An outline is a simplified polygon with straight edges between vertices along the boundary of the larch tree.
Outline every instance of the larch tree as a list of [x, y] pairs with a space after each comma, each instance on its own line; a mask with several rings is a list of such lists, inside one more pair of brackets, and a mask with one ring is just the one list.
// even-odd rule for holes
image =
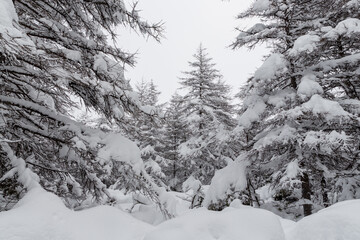
[[[1, 191], [6, 193], [6, 201], [12, 201], [26, 190], [40, 186], [68, 200], [75, 199], [80, 200], [90, 195], [94, 196], [98, 199], [113, 199], [107, 188], [112, 184], [120, 188], [133, 191], [138, 190], [159, 203], [157, 191], [160, 191], [145, 172], [139, 149], [129, 140], [116, 132], [106, 132], [88, 127], [68, 117], [69, 108], [76, 104], [71, 96], [77, 96], [87, 107], [95, 110], [100, 114], [126, 128], [122, 123], [124, 115], [132, 113], [141, 107], [124, 75], [124, 65], [134, 66], [134, 55], [116, 47], [115, 27], [122, 26], [127, 27], [158, 40], [161, 35], [161, 24], [151, 24], [141, 19], [136, 8], [128, 10], [123, 1], [102, 0], [98, 1], [65, 1], [59, 0], [41, 1], [19, 0], [3, 0], [1, 5], [7, 7], [8, 16], [3, 16], [0, 25], [0, 123]], [[109, 44], [112, 39], [114, 44]]]
[[189, 63], [191, 70], [183, 73], [185, 76], [180, 79], [180, 83], [187, 92], [184, 96], [182, 110], [186, 115], [186, 120], [190, 134], [185, 142], [180, 147], [180, 151], [181, 157], [187, 161], [187, 165], [193, 177], [197, 178], [205, 184], [208, 184], [216, 169], [222, 168], [225, 163], [226, 155], [223, 154], [227, 146], [224, 140], [233, 124], [232, 111], [229, 95], [229, 88], [221, 79], [221, 75], [208, 55], [204, 47], [201, 45], [194, 56], [195, 60]]
[[[336, 176], [349, 170], [358, 172], [358, 151], [357, 136], [358, 116], [343, 102], [343, 98], [353, 98], [353, 96], [341, 94], [341, 90], [346, 88], [347, 82], [342, 79], [336, 83], [334, 76], [349, 75], [342, 70], [353, 65], [357, 55], [356, 42], [338, 42], [338, 46], [331, 46], [328, 37], [333, 29], [343, 25], [340, 15], [355, 16], [358, 12], [345, 7], [353, 1], [308, 1], [258, 0], [238, 18], [259, 17], [262, 21], [249, 29], [241, 32], [233, 45], [235, 48], [244, 46], [253, 47], [260, 43], [267, 42], [272, 46], [272, 52], [242, 90], [244, 96], [241, 115], [236, 130], [241, 139], [240, 143], [250, 163], [248, 175], [256, 189], [269, 187], [273, 199], [272, 206], [293, 218], [309, 215], [313, 211], [334, 203], [334, 198], [343, 199], [353, 194], [352, 198], [358, 195], [358, 183], [345, 185], [346, 190], [331, 184]], [[341, 58], [339, 48], [350, 46], [349, 50]], [[303, 206], [303, 213], [297, 210]]]

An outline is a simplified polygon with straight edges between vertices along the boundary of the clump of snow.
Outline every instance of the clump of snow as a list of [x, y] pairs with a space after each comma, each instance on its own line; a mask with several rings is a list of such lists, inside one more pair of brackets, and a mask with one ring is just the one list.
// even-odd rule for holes
[[248, 109], [238, 118], [238, 122], [240, 126], [246, 127], [250, 127], [251, 124], [256, 121], [260, 119], [261, 114], [265, 111], [266, 107], [266, 105], [260, 96], [253, 96], [249, 98], [248, 98], [244, 104], [249, 104]]
[[298, 160], [294, 160], [288, 164], [286, 168], [285, 175], [281, 180], [282, 181], [284, 181], [288, 179], [293, 179], [297, 177], [302, 171], [303, 170], [299, 167], [299, 163]]
[[257, 23], [249, 29], [247, 30], [245, 34], [247, 35], [249, 34], [253, 34], [258, 33], [266, 29], [266, 26], [264, 24], [260, 23]]
[[304, 99], [309, 98], [312, 96], [316, 94], [323, 94], [323, 89], [317, 81], [316, 83], [316, 76], [312, 74], [308, 74], [304, 76], [303, 76], [300, 83], [298, 87], [297, 93], [301, 99], [306, 100]]
[[273, 196], [275, 192], [273, 188], [272, 189], [271, 184], [267, 184], [263, 186], [257, 189], [256, 188], [256, 193], [258, 194], [260, 199], [265, 203], [273, 201]]
[[198, 191], [201, 187], [202, 185], [200, 181], [196, 179], [192, 176], [190, 176], [182, 185], [183, 192], [187, 192], [191, 190], [194, 192]]
[[[124, 78], [124, 69], [121, 64], [115, 61], [106, 55], [101, 53], [94, 56], [93, 70], [103, 73], [109, 74], [112, 78]], [[117, 90], [122, 92], [122, 91], [119, 87]]]
[[345, 36], [352, 37], [353, 34], [360, 34], [360, 20], [355, 18], [350, 18], [346, 19], [337, 24], [337, 26], [328, 31], [324, 36], [326, 38], [332, 39], [336, 39], [340, 36]]
[[141, 154], [140, 150], [136, 145], [136, 144], [131, 141], [118, 133], [108, 133], [99, 143], [104, 145], [99, 150], [97, 156], [98, 161], [102, 164], [106, 164], [112, 161], [119, 161], [131, 165], [134, 171], [139, 174], [144, 168], [143, 162], [141, 158]]
[[99, 71], [104, 71], [104, 72], [108, 70], [108, 68], [107, 61], [104, 60], [105, 56], [102, 54], [98, 54], [94, 56], [94, 62], [93, 69]]
[[62, 49], [62, 51], [67, 59], [69, 59], [73, 61], [82, 62], [82, 53], [79, 51], [72, 50], [68, 49]]
[[162, 169], [160, 165], [155, 161], [151, 159], [150, 159], [145, 162], [144, 166], [147, 171], [160, 177], [165, 177], [164, 172], [163, 174]]
[[275, 142], [282, 144], [286, 144], [293, 139], [296, 138], [296, 134], [297, 130], [287, 125], [284, 125], [284, 126], [277, 128], [274, 129], [269, 132], [264, 136], [263, 132], [254, 138], [256, 139], [260, 139], [254, 144], [254, 149], [260, 149], [269, 145], [271, 145]]
[[303, 106], [304, 108], [312, 111], [315, 115], [320, 114], [325, 114], [331, 117], [344, 116], [348, 116], [349, 114], [342, 108], [338, 102], [333, 101], [322, 98], [320, 95], [314, 94], [308, 102], [304, 103]]
[[360, 1], [358, 0], [351, 0], [347, 2], [345, 6], [350, 7], [348, 8], [353, 8], [358, 9], [360, 6]]
[[305, 144], [311, 148], [318, 149], [316, 148], [320, 147], [320, 150], [326, 152], [330, 154], [333, 153], [333, 149], [336, 149], [341, 146], [348, 141], [349, 138], [344, 131], [340, 133], [336, 131], [332, 131], [331, 133], [322, 132], [322, 131], [317, 132], [313, 131], [308, 131], [305, 138], [302, 143]]
[[291, 89], [282, 89], [284, 90], [277, 91], [273, 93], [274, 94], [268, 97], [267, 103], [272, 105], [276, 107], [277, 108], [281, 108], [287, 106], [288, 102], [292, 102], [295, 101], [296, 95], [296, 93]]
[[347, 118], [352, 114], [350, 114], [344, 110], [338, 102], [337, 102], [322, 98], [320, 95], [316, 94], [312, 96], [308, 102], [306, 102], [300, 106], [295, 108], [287, 112], [293, 117], [297, 117], [304, 114], [304, 112], [311, 112], [315, 115], [324, 115], [327, 119], [328, 120], [332, 120], [336, 118]]
[[341, 240], [339, 239], [348, 240], [353, 240], [360, 239], [360, 213], [360, 200], [352, 200], [350, 201], [342, 202], [320, 211], [310, 216], [304, 218], [297, 223], [294, 228], [287, 233], [287, 239], [290, 240]]
[[295, 40], [293, 48], [289, 51], [290, 55], [294, 55], [293, 56], [303, 52], [310, 53], [314, 51], [317, 47], [317, 43], [320, 41], [320, 37], [316, 35], [304, 35]]
[[238, 209], [234, 208], [229, 208], [220, 212], [215, 212], [202, 209], [193, 210], [179, 217], [160, 224], [155, 230], [146, 235], [145, 240], [202, 240], [212, 240], [221, 239], [225, 240], [236, 239], [267, 240], [284, 240], [284, 234], [277, 216], [270, 212], [249, 207], [243, 207]]
[[253, 11], [260, 12], [268, 10], [270, 6], [270, 1], [268, 0], [257, 0], [253, 3], [252, 7]]
[[228, 163], [228, 165], [222, 169], [216, 171], [209, 188], [205, 196], [204, 202], [204, 206], [208, 206], [213, 203], [216, 203], [217, 201], [225, 199], [229, 190], [232, 189], [236, 192], [239, 192], [245, 189], [247, 185], [246, 174], [246, 168], [250, 163], [244, 160], [244, 156], [240, 156], [239, 158], [232, 162]]
[[283, 55], [278, 53], [273, 53], [275, 54], [270, 55], [264, 62], [259, 69], [257, 69], [253, 77], [257, 80], [268, 80], [272, 79], [278, 75], [278, 74], [282, 73], [287, 70], [287, 63]]
[[[22, 158], [17, 157], [6, 141], [0, 141], [0, 146], [1, 148], [10, 160], [11, 166], [12, 164], [12, 169], [4, 174], [0, 179], [0, 182], [8, 178], [12, 178], [16, 173], [18, 176], [18, 180], [22, 185], [28, 189], [33, 189], [40, 188], [40, 183], [39, 185], [40, 180], [37, 174], [36, 174], [31, 170], [27, 167], [27, 165], [26, 161]], [[0, 133], [0, 140], [5, 138]]]
[[12, 1], [10, 0], [1, 0], [0, 3], [0, 27], [0, 33], [2, 29], [2, 27], [6, 27], [11, 28], [13, 27], [13, 21], [18, 21], [18, 18]]
[[[34, 44], [30, 38], [23, 32], [17, 29], [18, 26], [15, 27], [13, 23], [18, 21], [18, 17], [14, 6], [12, 0], [1, 0], [0, 3], [0, 42], [1, 44], [0, 51], [5, 51], [1, 48], [5, 48], [9, 53], [19, 51], [19, 48], [13, 46], [17, 45], [21, 46], [25, 46], [32, 51], [36, 51], [31, 47], [34, 47]], [[6, 44], [2, 44], [2, 41], [6, 41], [12, 43], [10, 47]]]

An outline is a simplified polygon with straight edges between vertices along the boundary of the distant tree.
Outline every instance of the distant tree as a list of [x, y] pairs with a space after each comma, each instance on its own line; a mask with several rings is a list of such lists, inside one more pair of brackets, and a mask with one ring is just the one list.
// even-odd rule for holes
[[191, 70], [183, 73], [185, 76], [179, 79], [181, 84], [187, 92], [183, 99], [182, 111], [186, 114], [186, 120], [189, 130], [189, 135], [186, 141], [180, 147], [180, 152], [181, 156], [187, 163], [192, 174], [204, 183], [209, 183], [214, 171], [224, 166], [225, 157], [222, 153], [226, 150], [226, 145], [223, 140], [233, 125], [232, 110], [229, 95], [229, 88], [221, 79], [222, 77], [209, 57], [204, 47], [201, 45], [194, 56], [195, 60], [189, 63]]
[[163, 139], [163, 144], [164, 148], [162, 150], [164, 158], [167, 159], [168, 164], [164, 166], [163, 170], [166, 176], [169, 187], [174, 190], [181, 191], [181, 185], [190, 175], [183, 158], [181, 158], [179, 151], [180, 145], [186, 141], [188, 135], [190, 134], [187, 128], [186, 115], [183, 111], [183, 98], [179, 94], [175, 93], [172, 97], [166, 109], [165, 114], [165, 123], [162, 129]]
[[111, 199], [107, 187], [113, 184], [128, 190], [140, 190], [153, 199], [157, 199], [157, 187], [144, 172], [138, 151], [129, 140], [116, 133], [109, 133], [88, 127], [70, 118], [68, 113], [70, 108], [75, 105], [72, 95], [78, 96], [87, 108], [92, 108], [100, 114], [126, 128], [122, 121], [125, 114], [130, 114], [140, 107], [127, 80], [125, 80], [123, 64], [134, 66], [134, 57], [132, 53], [128, 53], [110, 45], [107, 41], [115, 39], [114, 27], [122, 25], [158, 40], [161, 33], [161, 25], [151, 25], [140, 18], [136, 9], [128, 10], [123, 2], [106, 0], [96, 1], [74, 1], [70, 2], [57, 0], [44, 1], [4, 0], [0, 4], [1, 8], [5, 7], [8, 14], [0, 24], [0, 70], [0, 123], [1, 191], [14, 194], [5, 194], [10, 202], [10, 196], [17, 195], [40, 184], [46, 189], [68, 199], [82, 199], [88, 195], [92, 195], [100, 199], [107, 195]]
[[136, 85], [136, 92], [138, 93], [139, 99], [142, 105], [155, 106], [158, 104], [158, 98], [160, 94], [160, 93], [157, 88], [157, 87], [152, 79], [148, 82], [143, 79], [141, 82]]
[[142, 157], [145, 162], [145, 167], [150, 174], [162, 181], [166, 180], [162, 168], [166, 163], [166, 162], [161, 151], [163, 143], [161, 131], [161, 124], [162, 120], [158, 118], [161, 113], [163, 106], [158, 103], [158, 97], [161, 93], [157, 89], [157, 87], [152, 80], [148, 82], [143, 80], [138, 84], [136, 86], [136, 91], [138, 94], [141, 105], [148, 110], [146, 112], [140, 111], [138, 113], [138, 117], [134, 121], [135, 128], [134, 132], [136, 133], [133, 137], [140, 148]]

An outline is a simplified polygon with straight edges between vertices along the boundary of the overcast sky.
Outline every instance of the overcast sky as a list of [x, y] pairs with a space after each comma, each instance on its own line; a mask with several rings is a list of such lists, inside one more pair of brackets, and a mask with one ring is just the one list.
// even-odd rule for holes
[[120, 46], [131, 51], [138, 51], [137, 65], [134, 69], [128, 68], [126, 73], [126, 77], [131, 79], [133, 85], [142, 79], [147, 80], [153, 79], [158, 88], [161, 92], [160, 101], [164, 102], [169, 100], [171, 96], [179, 86], [177, 78], [183, 76], [181, 72], [189, 70], [188, 62], [193, 60], [192, 56], [196, 51], [201, 42], [208, 50], [209, 56], [213, 58], [213, 62], [217, 64], [217, 68], [221, 71], [225, 81], [231, 86], [235, 93], [240, 86], [261, 63], [262, 57], [266, 52], [265, 48], [261, 47], [251, 51], [247, 49], [231, 50], [228, 46], [235, 40], [237, 33], [234, 27], [246, 28], [252, 26], [253, 20], [240, 21], [236, 19], [236, 15], [250, 6], [252, 0], [232, 0], [228, 1], [214, 0], [140, 0], [138, 8], [142, 10], [141, 16], [151, 22], [163, 21], [165, 25], [165, 37], [160, 44], [153, 40], [146, 40], [136, 34], [129, 34], [128, 31], [120, 33], [119, 39]]

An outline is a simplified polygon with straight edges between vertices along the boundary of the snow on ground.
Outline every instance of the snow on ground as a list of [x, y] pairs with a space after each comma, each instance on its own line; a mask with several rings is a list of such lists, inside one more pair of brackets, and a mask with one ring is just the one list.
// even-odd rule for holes
[[247, 239], [258, 240], [280, 240], [285, 239], [282, 228], [277, 216], [267, 211], [243, 206], [239, 208], [228, 208], [222, 212], [209, 211], [203, 208], [189, 211], [189, 212], [179, 217], [160, 224], [155, 230], [146, 235], [145, 240], [213, 240], [217, 239], [226, 240]]
[[296, 222], [296, 227], [292, 228], [287, 234], [287, 239], [290, 240], [353, 240], [360, 239], [360, 200], [353, 200], [349, 201], [341, 202], [322, 210], [315, 214], [304, 218], [297, 223]]
[[0, 213], [0, 240], [7, 240], [101, 240], [115, 239], [128, 240], [141, 240], [145, 234], [154, 228], [150, 225], [134, 218], [129, 214], [115, 208], [107, 206], [102, 206], [96, 207], [86, 210], [75, 212], [67, 209], [59, 198], [52, 194], [44, 191], [40, 187], [32, 190], [10, 211]]
[[[0, 213], [0, 240], [111, 240], [116, 239], [129, 240], [224, 240], [246, 239], [255, 240], [360, 240], [360, 200], [355, 200], [339, 203], [303, 219], [296, 223], [292, 221], [283, 219], [269, 211], [241, 205], [239, 200], [234, 201], [231, 206], [220, 212], [210, 211], [204, 208], [192, 210], [184, 210], [188, 204], [180, 201], [187, 196], [181, 193], [169, 193], [177, 198], [184, 209], [178, 217], [161, 223], [156, 226], [144, 222], [126, 212], [110, 206], [100, 206], [85, 210], [75, 211], [67, 209], [58, 197], [39, 188], [35, 188], [28, 193], [12, 210]], [[150, 217], [149, 212], [144, 211], [144, 216]], [[129, 198], [119, 194], [119, 198]], [[142, 211], [137, 211], [139, 216]]]

